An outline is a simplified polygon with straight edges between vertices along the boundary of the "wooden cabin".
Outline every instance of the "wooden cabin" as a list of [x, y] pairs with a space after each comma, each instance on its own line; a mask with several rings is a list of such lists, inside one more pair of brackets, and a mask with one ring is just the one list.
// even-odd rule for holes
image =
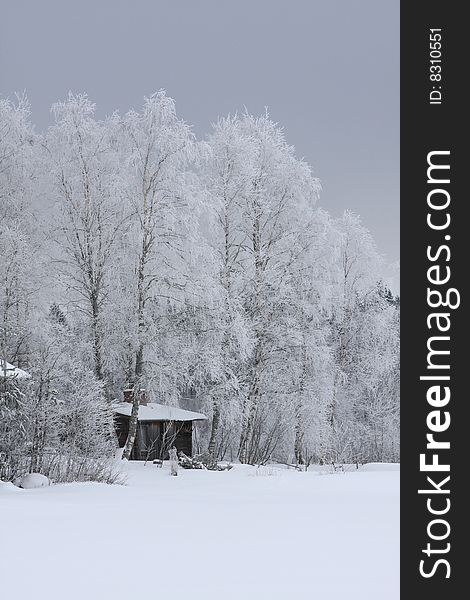
[[[137, 435], [131, 455], [131, 460], [143, 460], [168, 459], [168, 453], [170, 448], [174, 447], [188, 456], [192, 456], [193, 448], [193, 422], [207, 420], [205, 415], [176, 407], [154, 403], [147, 403], [146, 393], [142, 390], [138, 418]], [[129, 430], [129, 424], [132, 407], [132, 390], [124, 390], [124, 402], [112, 405], [115, 415], [115, 424], [120, 448], [125, 446]]]

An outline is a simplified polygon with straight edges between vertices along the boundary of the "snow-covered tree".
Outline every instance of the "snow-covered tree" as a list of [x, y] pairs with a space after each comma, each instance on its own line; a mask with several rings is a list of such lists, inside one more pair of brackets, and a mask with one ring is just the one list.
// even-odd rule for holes
[[354, 339], [355, 358], [349, 370], [348, 378], [349, 402], [344, 419], [349, 424], [350, 432], [352, 457], [359, 461], [369, 460], [380, 461], [399, 461], [399, 314], [396, 303], [385, 286], [380, 282], [359, 308], [354, 320]]
[[[294, 149], [286, 143], [283, 132], [267, 115], [257, 118], [245, 114], [240, 125], [251, 147], [251, 178], [243, 196], [241, 229], [244, 238], [242, 262], [245, 278], [243, 283], [245, 306], [253, 331], [254, 347], [247, 372], [247, 391], [243, 400], [239, 457], [241, 462], [258, 461], [260, 452], [265, 456], [271, 454], [270, 446], [281, 425], [276, 416], [276, 406], [281, 398], [282, 377], [290, 344], [290, 322], [288, 306], [292, 297], [291, 272], [305, 249], [304, 231], [309, 221], [320, 187], [307, 164], [295, 157]], [[267, 445], [262, 452], [261, 447], [263, 436]]]
[[92, 343], [82, 339], [80, 323], [73, 325], [55, 310], [51, 310], [49, 315], [45, 317], [35, 337], [28, 398], [25, 407], [27, 414], [26, 424], [29, 442], [27, 452], [29, 460], [28, 471], [44, 473], [55, 480], [62, 481], [97, 479], [111, 474], [106, 461], [112, 457], [117, 444], [113, 424], [113, 415], [109, 404], [106, 399], [104, 385], [97, 377], [93, 369], [87, 367], [87, 357]]
[[234, 424], [234, 419], [238, 416], [245, 385], [243, 377], [245, 364], [253, 349], [253, 342], [250, 328], [245, 310], [243, 285], [244, 277], [242, 260], [244, 253], [245, 236], [242, 227], [242, 214], [244, 199], [249, 192], [253, 174], [254, 159], [253, 146], [243, 130], [241, 120], [236, 117], [228, 117], [217, 121], [209, 138], [210, 155], [204, 169], [204, 179], [208, 192], [208, 200], [213, 211], [209, 236], [218, 270], [217, 282], [220, 292], [219, 303], [213, 305], [216, 332], [213, 362], [218, 367], [210, 384], [210, 392], [212, 416], [208, 448], [209, 455], [215, 455], [218, 435], [221, 424], [226, 423]]
[[34, 157], [36, 140], [30, 121], [29, 105], [25, 97], [19, 97], [16, 103], [0, 99], [0, 356], [5, 364], [9, 361], [21, 365], [27, 360], [29, 335], [32, 324], [34, 299], [39, 283], [39, 261], [37, 255], [38, 247], [34, 223], [34, 213], [31, 201], [32, 192], [34, 185]]
[[195, 213], [195, 199], [191, 193], [191, 181], [188, 165], [196, 157], [197, 145], [189, 126], [177, 116], [174, 101], [161, 91], [146, 99], [141, 112], [131, 111], [122, 118], [123, 141], [127, 157], [128, 201], [132, 209], [133, 221], [128, 236], [131, 267], [129, 271], [128, 291], [132, 299], [131, 322], [132, 356], [133, 371], [131, 384], [135, 390], [128, 439], [122, 457], [129, 458], [135, 439], [140, 398], [140, 391], [151, 378], [159, 378], [164, 375], [155, 360], [152, 376], [148, 369], [152, 347], [158, 346], [158, 339], [161, 334], [160, 325], [165, 319], [160, 310], [166, 311], [174, 303], [180, 303], [187, 294], [191, 294], [191, 282], [187, 269], [193, 247], [192, 242], [197, 235]]
[[52, 180], [51, 186], [58, 205], [57, 221], [53, 233], [58, 244], [58, 255], [55, 263], [58, 277], [68, 290], [68, 300], [81, 312], [90, 331], [93, 344], [93, 365], [97, 378], [103, 381], [105, 373], [105, 342], [106, 330], [110, 328], [104, 316], [109, 303], [109, 296], [116, 264], [116, 250], [118, 238], [123, 232], [128, 216], [124, 210], [115, 129], [115, 117], [99, 122], [94, 117], [95, 106], [86, 95], [74, 95], [70, 93], [67, 101], [54, 104], [52, 109], [55, 117], [55, 125], [48, 130], [46, 141], [47, 154], [45, 154]]
[[292, 329], [295, 333], [291, 354], [292, 358], [290, 372], [293, 392], [291, 402], [292, 409], [294, 458], [297, 464], [305, 464], [314, 460], [323, 460], [329, 427], [327, 419], [329, 392], [331, 388], [334, 371], [334, 359], [329, 342], [329, 319], [332, 309], [333, 272], [335, 263], [334, 243], [335, 239], [334, 227], [327, 213], [319, 209], [316, 210], [305, 231], [305, 249], [298, 261], [292, 275], [293, 291], [291, 306], [292, 320]]
[[[382, 367], [389, 350], [386, 345], [380, 344], [379, 339], [388, 329], [387, 320], [390, 316], [389, 304], [378, 293], [383, 260], [378, 253], [370, 232], [362, 225], [359, 217], [347, 211], [341, 218], [336, 220], [336, 226], [338, 230], [337, 265], [333, 295], [334, 308], [331, 318], [331, 344], [335, 359], [335, 374], [329, 404], [329, 418], [331, 429], [330, 458], [334, 460], [355, 460], [360, 461], [368, 457], [358, 455], [354, 449], [360, 436], [355, 418], [355, 407], [363, 402], [367, 387], [359, 385], [359, 380], [367, 386], [384, 371]], [[385, 328], [380, 329], [381, 322]], [[370, 328], [376, 325], [375, 331]], [[393, 334], [397, 335], [396, 329]]]

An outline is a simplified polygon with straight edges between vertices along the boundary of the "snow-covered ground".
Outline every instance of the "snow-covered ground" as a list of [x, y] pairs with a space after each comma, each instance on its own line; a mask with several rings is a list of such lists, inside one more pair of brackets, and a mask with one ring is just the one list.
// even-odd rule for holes
[[163, 598], [201, 600], [268, 600], [295, 598], [299, 600], [399, 600], [399, 472], [397, 466], [367, 466], [357, 471], [335, 474], [311, 472], [305, 473], [273, 467], [236, 466], [229, 472], [179, 471], [178, 477], [170, 477], [167, 465], [162, 469], [151, 464], [129, 463], [127, 485], [81, 484], [58, 485], [40, 489], [22, 490], [0, 482], [0, 597], [6, 600], [138, 600]]

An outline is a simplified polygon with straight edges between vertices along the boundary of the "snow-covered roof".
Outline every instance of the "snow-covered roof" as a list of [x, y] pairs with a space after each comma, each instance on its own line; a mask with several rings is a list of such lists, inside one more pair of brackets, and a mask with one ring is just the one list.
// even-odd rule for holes
[[[157, 403], [150, 403], [146, 405], [140, 405], [138, 417], [138, 421], [182, 421], [207, 420], [207, 418], [204, 414], [186, 410], [177, 407], [159, 404]], [[132, 404], [128, 402], [124, 402], [122, 403], [114, 404], [113, 409], [115, 413], [126, 416], [130, 416], [132, 408]]]
[[[29, 373], [7, 362], [6, 363], [6, 377], [14, 377], [18, 379], [28, 379], [32, 376]], [[0, 359], [0, 377], [5, 377], [5, 361], [2, 359]]]

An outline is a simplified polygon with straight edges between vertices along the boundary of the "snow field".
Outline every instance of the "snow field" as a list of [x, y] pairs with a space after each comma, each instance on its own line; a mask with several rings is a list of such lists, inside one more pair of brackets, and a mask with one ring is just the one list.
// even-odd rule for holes
[[302, 473], [273, 466], [262, 468], [238, 465], [228, 472], [191, 471], [179, 470], [178, 477], [170, 477], [167, 464], [161, 469], [151, 464], [131, 463], [125, 465], [128, 479], [125, 487], [78, 483], [14, 492], [8, 484], [0, 485], [0, 566], [3, 598], [19, 600], [109, 600], [159, 598], [206, 600], [314, 599], [323, 600], [397, 600], [399, 596], [399, 473], [396, 466], [379, 465], [350, 472], [319, 476], [317, 472]]

